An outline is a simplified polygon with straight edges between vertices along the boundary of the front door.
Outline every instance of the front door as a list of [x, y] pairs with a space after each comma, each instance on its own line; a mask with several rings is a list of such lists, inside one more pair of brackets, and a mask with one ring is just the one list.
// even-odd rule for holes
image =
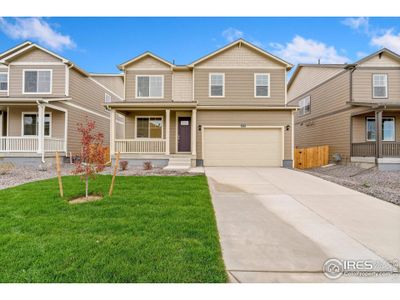
[[190, 152], [191, 150], [191, 117], [178, 117], [178, 152]]

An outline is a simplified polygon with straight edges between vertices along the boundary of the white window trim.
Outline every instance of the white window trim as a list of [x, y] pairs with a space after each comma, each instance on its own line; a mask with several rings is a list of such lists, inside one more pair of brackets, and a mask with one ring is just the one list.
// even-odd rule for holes
[[[307, 115], [311, 113], [311, 96], [307, 96], [302, 98], [299, 100], [299, 116], [303, 116]], [[300, 105], [301, 101], [305, 100], [306, 99], [308, 98], [309, 99], [309, 103], [310, 109], [309, 111], [304, 113], [303, 111], [302, 113], [302, 108], [305, 108], [305, 105], [303, 106]]]
[[[52, 94], [53, 78], [53, 70], [51, 69], [23, 69], [22, 87], [22, 94], [40, 94], [38, 95], [45, 94]], [[25, 72], [27, 71], [50, 71], [50, 91], [48, 92], [25, 92]]]
[[[382, 127], [383, 125], [383, 119], [389, 119], [393, 120], [394, 124], [394, 139], [390, 140], [383, 140], [383, 127], [382, 130], [382, 141], [385, 142], [392, 142], [396, 141], [396, 119], [397, 118], [388, 116], [389, 117], [383, 116], [382, 119]], [[374, 142], [377, 140], [375, 139], [368, 139], [368, 128], [367, 124], [368, 120], [374, 120], [375, 122], [375, 117], [367, 117], [365, 123], [365, 129], [366, 141], [370, 142]], [[376, 124], [375, 127], [376, 129]]]
[[[209, 98], [224, 98], [225, 96], [225, 73], [209, 73]], [[213, 96], [211, 93], [211, 76], [213, 75], [222, 75], [223, 81], [223, 83], [222, 96]]]
[[0, 74], [7, 74], [7, 89], [5, 90], [0, 90], [0, 92], [4, 92], [8, 93], [9, 89], [9, 72], [5, 72], [1, 71]]
[[[160, 99], [164, 98], [164, 75], [151, 75], [141, 74], [137, 74], [135, 78], [135, 84], [136, 88], [135, 93], [135, 98], [138, 99]], [[162, 79], [161, 96], [157, 97], [151, 97], [150, 94], [150, 86], [149, 89], [149, 96], [147, 97], [143, 97], [138, 96], [138, 77], [161, 77]]]
[[[388, 98], [388, 74], [382, 73], [374, 73], [372, 76], [372, 95], [374, 99], [384, 99]], [[377, 76], [382, 76], [382, 75], [386, 76], [385, 96], [376, 96], [375, 93], [375, 84], [374, 86], [375, 81], [374, 77]]]
[[[106, 93], [105, 92], [104, 101], [106, 103], [111, 103], [112, 102], [112, 98], [111, 95], [110, 95]], [[107, 101], [107, 97], [109, 97], [109, 101]]]
[[[270, 73], [254, 73], [254, 97], [257, 98], [271, 98], [270, 89]], [[256, 83], [256, 79], [257, 75], [267, 75], [268, 79], [268, 96], [257, 96], [257, 91], [256, 87], [257, 87]]]
[[[24, 116], [26, 115], [33, 114], [37, 115], [37, 119], [38, 117], [38, 112], [22, 112], [21, 125], [21, 136], [28, 137], [38, 137], [38, 135], [25, 135], [24, 132]], [[51, 137], [52, 135], [52, 112], [45, 112], [45, 116], [47, 114], [49, 114], [50, 122], [49, 131], [49, 135], [43, 135], [46, 137]]]
[[[164, 117], [159, 115], [157, 116], [146, 116], [139, 115], [135, 116], [135, 127], [134, 138], [137, 140], [164, 140]], [[162, 129], [161, 131], [162, 135], [161, 138], [150, 138], [152, 137], [144, 138], [138, 138], [137, 135], [137, 130], [138, 128], [137, 123], [137, 119], [140, 118], [161, 118]], [[150, 131], [150, 127], [149, 125], [149, 129]], [[150, 137], [150, 133], [149, 131], [149, 135]]]

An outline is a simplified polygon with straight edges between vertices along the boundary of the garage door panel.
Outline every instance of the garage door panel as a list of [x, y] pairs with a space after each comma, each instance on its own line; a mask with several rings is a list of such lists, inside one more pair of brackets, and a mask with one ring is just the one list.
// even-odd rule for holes
[[277, 128], [204, 128], [204, 166], [281, 166], [282, 160], [282, 134], [281, 129]]

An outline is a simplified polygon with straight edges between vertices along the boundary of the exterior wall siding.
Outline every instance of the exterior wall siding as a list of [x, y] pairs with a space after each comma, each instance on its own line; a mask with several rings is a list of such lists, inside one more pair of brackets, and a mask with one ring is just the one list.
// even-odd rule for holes
[[[353, 101], [366, 102], [393, 102], [400, 103], [400, 68], [394, 69], [365, 69], [359, 68], [354, 71], [353, 76]], [[388, 98], [373, 98], [372, 82], [373, 74], [387, 74], [388, 82]]]
[[62, 61], [58, 58], [46, 52], [36, 48], [33, 48], [33, 49], [26, 52], [17, 57], [14, 61], [23, 62], [29, 61], [30, 62], [60, 62]]
[[[39, 66], [31, 65], [10, 65], [9, 74], [9, 96], [12, 97], [65, 97], [65, 65], [37, 65]], [[52, 70], [52, 94], [23, 94], [23, 78], [24, 74], [23, 70], [27, 70], [28, 69], [48, 69]]]
[[123, 77], [121, 76], [107, 76], [109, 77], [103, 76], [92, 76], [92, 78], [100, 83], [115, 93], [122, 98], [124, 97], [124, 86]]
[[[239, 126], [244, 123], [248, 126], [283, 126], [290, 125], [290, 129], [288, 131], [284, 128], [284, 160], [292, 160], [292, 129], [291, 125], [292, 111], [197, 111], [197, 124], [203, 126]], [[197, 135], [196, 140], [197, 159], [203, 159], [202, 148], [202, 131], [196, 130]]]
[[[168, 70], [146, 70], [128, 69], [126, 72], [126, 101], [134, 101], [138, 102], [143, 101], [172, 101], [172, 71]], [[160, 98], [153, 99], [149, 98], [144, 99], [142, 98], [136, 98], [136, 75], [164, 75], [164, 97], [160, 99]]]
[[[272, 106], [281, 105], [285, 105], [285, 89], [286, 75], [284, 69], [228, 69], [218, 68], [220, 69], [195, 69], [194, 74], [195, 78], [194, 91], [195, 100], [197, 100], [199, 105], [268, 105]], [[254, 73], [270, 73], [270, 97], [266, 98], [256, 98], [254, 95]], [[209, 73], [225, 73], [225, 96], [222, 98], [217, 98], [209, 97]]]
[[193, 99], [193, 80], [192, 71], [174, 71], [172, 77], [173, 82], [172, 87], [172, 99], [175, 101], [192, 101]]

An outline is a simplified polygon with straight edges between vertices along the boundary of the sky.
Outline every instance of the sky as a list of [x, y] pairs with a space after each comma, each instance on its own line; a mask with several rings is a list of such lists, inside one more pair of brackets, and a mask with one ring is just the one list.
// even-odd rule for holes
[[117, 65], [126, 61], [146, 51], [150, 51], [167, 60], [179, 64], [187, 64], [241, 37], [293, 64], [304, 63], [341, 63], [351, 63], [381, 48], [385, 47], [400, 54], [400, 18], [374, 17], [357, 17], [351, 18], [335, 17], [285, 17], [184, 17], [84, 17], [0, 18], [0, 53], [26, 40], [32, 41], [51, 50], [72, 61], [87, 71], [97, 73], [118, 73]]

